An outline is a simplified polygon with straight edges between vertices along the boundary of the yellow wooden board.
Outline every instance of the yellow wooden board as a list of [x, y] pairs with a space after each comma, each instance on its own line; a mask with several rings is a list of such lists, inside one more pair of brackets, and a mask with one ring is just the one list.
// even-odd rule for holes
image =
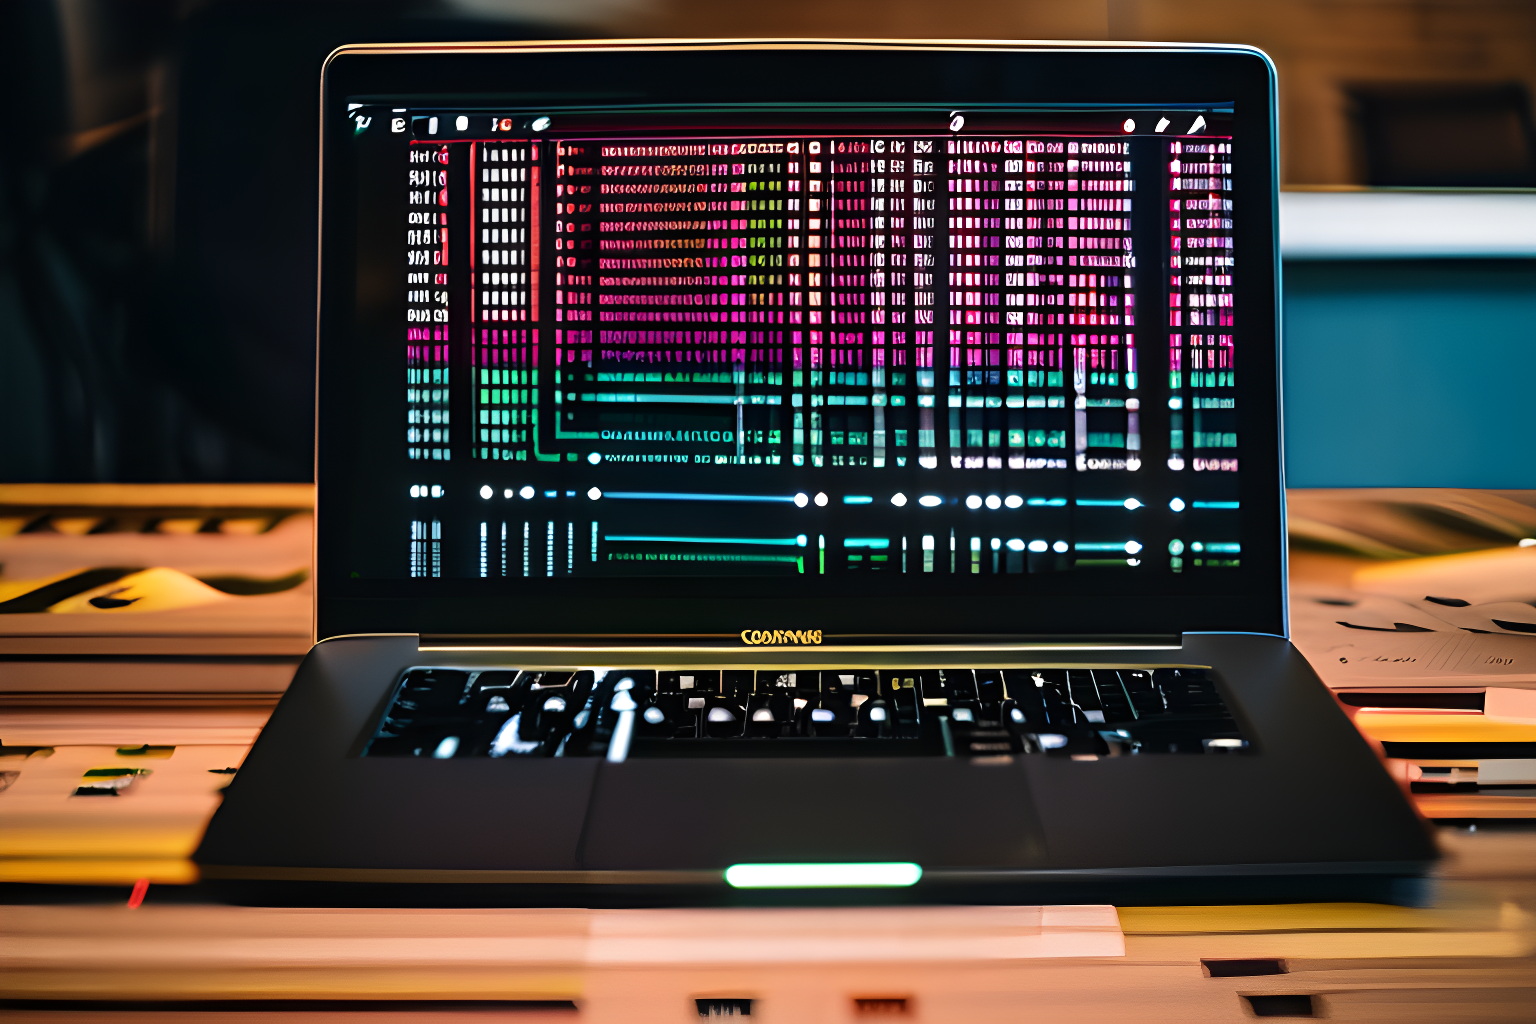
[[1363, 711], [1354, 718], [1357, 727], [1370, 738], [1385, 742], [1490, 743], [1536, 743], [1536, 722], [1501, 719], [1483, 715], [1455, 714], [1407, 714], [1392, 712], [1379, 713]]

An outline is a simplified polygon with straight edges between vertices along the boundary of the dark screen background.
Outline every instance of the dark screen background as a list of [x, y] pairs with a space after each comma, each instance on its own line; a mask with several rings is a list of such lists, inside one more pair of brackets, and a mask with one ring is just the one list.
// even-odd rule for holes
[[[536, 133], [534, 112], [366, 103], [351, 111], [357, 166], [360, 352], [344, 371], [355, 412], [345, 430], [381, 471], [364, 485], [382, 510], [353, 535], [353, 571], [364, 577], [755, 576], [792, 578], [905, 575], [965, 588], [999, 586], [998, 577], [1087, 572], [1118, 577], [1233, 572], [1242, 566], [1233, 283], [1230, 116], [1210, 110], [974, 111], [952, 132], [947, 111], [735, 112], [559, 111]], [[1219, 380], [1194, 373], [1219, 361]]]

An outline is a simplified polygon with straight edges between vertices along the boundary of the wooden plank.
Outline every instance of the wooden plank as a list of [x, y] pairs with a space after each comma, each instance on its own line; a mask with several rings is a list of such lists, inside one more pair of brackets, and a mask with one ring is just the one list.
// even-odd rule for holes
[[161, 508], [297, 510], [314, 508], [314, 486], [309, 484], [91, 484], [0, 483], [0, 505], [37, 508]]

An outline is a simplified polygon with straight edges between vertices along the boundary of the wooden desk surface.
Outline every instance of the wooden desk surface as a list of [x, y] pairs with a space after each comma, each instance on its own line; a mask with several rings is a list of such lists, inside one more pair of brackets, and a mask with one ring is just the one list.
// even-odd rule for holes
[[[81, 707], [0, 707], [0, 733], [8, 746], [52, 745], [53, 755], [0, 759], [0, 770], [17, 772], [0, 799], [0, 938], [0, 1006], [13, 1021], [164, 1020], [163, 1000], [206, 1008], [174, 1011], [177, 1021], [226, 1021], [232, 1009], [293, 1019], [399, 1019], [402, 1000], [419, 1020], [518, 1012], [518, 1020], [573, 1016], [536, 1001], [571, 1001], [580, 1020], [637, 1022], [697, 1019], [695, 997], [724, 995], [755, 999], [752, 1016], [767, 1021], [845, 1021], [894, 1004], [855, 1002], [858, 998], [905, 999], [908, 1018], [923, 1021], [1244, 1020], [1255, 1012], [1247, 996], [1309, 995], [1317, 1014], [1338, 1020], [1525, 1021], [1536, 1006], [1536, 830], [1441, 830], [1446, 860], [1427, 908], [1340, 904], [1254, 907], [1089, 908], [1040, 914], [1031, 908], [907, 908], [791, 912], [764, 910], [678, 911], [283, 909], [185, 903], [181, 893], [196, 873], [188, 858], [228, 776], [216, 772], [239, 764], [270, 708], [250, 705]], [[132, 766], [149, 770], [117, 797], [72, 796], [87, 769]], [[1210, 978], [1203, 959], [1277, 959], [1285, 974]], [[136, 879], [151, 881], [143, 906], [126, 905]], [[51, 891], [71, 894], [64, 906], [46, 897]], [[307, 1007], [306, 1000], [327, 1000], [324, 1012]], [[124, 754], [145, 745], [175, 749]]]
[[[698, 1018], [697, 997], [752, 998], [754, 1019], [805, 1023], [897, 1014], [916, 1021], [1243, 1020], [1299, 1007], [1265, 997], [1310, 997], [1312, 1016], [1355, 1021], [1528, 1021], [1536, 1017], [1536, 834], [1527, 821], [1439, 832], [1446, 855], [1425, 908], [1338, 904], [1264, 907], [1077, 908], [922, 908], [825, 912], [691, 911], [278, 909], [187, 902], [196, 873], [188, 858], [232, 768], [238, 766], [307, 646], [308, 584], [285, 593], [135, 618], [9, 616], [0, 631], [0, 733], [7, 747], [49, 746], [52, 756], [0, 758], [0, 1008], [18, 1021], [164, 1020], [168, 1014], [189, 1023], [281, 1015], [286, 1020], [429, 1020], [516, 1014], [520, 1020], [681, 1021]], [[201, 521], [202, 534], [49, 532], [17, 534], [4, 543], [8, 576], [28, 564], [39, 576], [79, 564], [164, 564], [192, 574], [237, 570], [273, 574], [307, 563], [309, 521], [301, 510], [261, 535], [209, 534], [211, 491], [150, 491], [117, 494], [118, 504], [159, 509], [178, 530]], [[1310, 582], [1347, 587], [1362, 558], [1315, 553], [1292, 563]], [[91, 768], [146, 768], [119, 796], [72, 796]], [[255, 513], [306, 501], [306, 493], [237, 491], [215, 497]], [[0, 506], [33, 504], [90, 501], [93, 492], [18, 491], [0, 488]], [[1205, 960], [1264, 960], [1279, 973], [1226, 976]], [[130, 888], [141, 879], [150, 883], [142, 906], [129, 907]], [[62, 525], [105, 522], [85, 508]], [[79, 559], [111, 548], [108, 562]]]

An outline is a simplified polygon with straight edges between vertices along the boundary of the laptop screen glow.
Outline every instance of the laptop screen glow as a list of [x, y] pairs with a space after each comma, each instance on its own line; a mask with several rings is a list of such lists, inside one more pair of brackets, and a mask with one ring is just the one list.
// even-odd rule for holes
[[397, 473], [386, 485], [410, 500], [393, 550], [379, 553], [382, 575], [485, 577], [580, 576], [804, 576], [853, 573], [998, 574], [1081, 571], [1206, 574], [1242, 564], [1236, 385], [1240, 346], [1233, 300], [1232, 116], [1218, 107], [1176, 110], [646, 112], [380, 108], [360, 106], [350, 114], [372, 172], [393, 180], [364, 218], [398, 220], [393, 288], [401, 319], [376, 346], [395, 368], [390, 400]]

